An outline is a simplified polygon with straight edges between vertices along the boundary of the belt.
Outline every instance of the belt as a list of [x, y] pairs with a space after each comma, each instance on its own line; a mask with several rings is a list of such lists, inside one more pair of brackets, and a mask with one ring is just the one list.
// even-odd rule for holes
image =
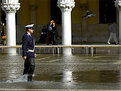
[[34, 52], [34, 50], [29, 50], [26, 52]]

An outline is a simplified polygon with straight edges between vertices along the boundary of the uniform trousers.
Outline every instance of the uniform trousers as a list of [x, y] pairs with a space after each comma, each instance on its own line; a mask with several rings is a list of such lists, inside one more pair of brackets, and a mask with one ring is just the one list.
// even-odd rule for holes
[[35, 63], [34, 58], [30, 58], [28, 56], [24, 63], [24, 70], [23, 74], [27, 74], [28, 76], [28, 81], [32, 81], [32, 76], [34, 72], [35, 67]]

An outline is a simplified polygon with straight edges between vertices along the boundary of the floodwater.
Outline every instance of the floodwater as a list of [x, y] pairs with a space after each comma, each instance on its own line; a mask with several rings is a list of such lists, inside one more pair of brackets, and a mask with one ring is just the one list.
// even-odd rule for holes
[[[22, 78], [24, 77], [22, 75], [23, 71], [24, 61], [21, 56], [22, 55], [14, 55], [0, 54], [0, 89], [18, 89], [16, 90], [23, 89], [87, 89], [94, 90], [92, 89], [103, 90], [121, 90], [121, 57], [120, 53], [113, 49], [110, 50], [110, 54], [108, 49], [106, 52], [106, 50], [102, 53], [103, 50], [102, 49], [97, 51], [97, 55], [96, 53], [94, 56], [83, 54], [74, 54], [71, 56], [65, 56], [61, 54], [60, 55], [46, 54], [38, 54], [36, 59], [36, 68], [34, 73], [35, 75], [32, 82], [27, 82], [21, 79]], [[99, 53], [100, 51], [100, 55]]]

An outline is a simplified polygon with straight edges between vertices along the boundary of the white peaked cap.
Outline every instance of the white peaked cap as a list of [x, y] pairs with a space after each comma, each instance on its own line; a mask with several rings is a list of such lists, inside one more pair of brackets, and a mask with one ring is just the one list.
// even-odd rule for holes
[[31, 25], [27, 25], [24, 27], [29, 28], [34, 27], [34, 24], [29, 24]]

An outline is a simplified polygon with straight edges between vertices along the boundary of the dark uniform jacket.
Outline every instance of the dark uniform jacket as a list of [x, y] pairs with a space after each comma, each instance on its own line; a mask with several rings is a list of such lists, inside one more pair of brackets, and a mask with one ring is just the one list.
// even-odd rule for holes
[[27, 33], [26, 32], [23, 36], [22, 40], [22, 44], [23, 56], [26, 56], [30, 58], [34, 58], [34, 54], [36, 53], [32, 52], [28, 52], [28, 50], [34, 50], [34, 44], [33, 37]]

